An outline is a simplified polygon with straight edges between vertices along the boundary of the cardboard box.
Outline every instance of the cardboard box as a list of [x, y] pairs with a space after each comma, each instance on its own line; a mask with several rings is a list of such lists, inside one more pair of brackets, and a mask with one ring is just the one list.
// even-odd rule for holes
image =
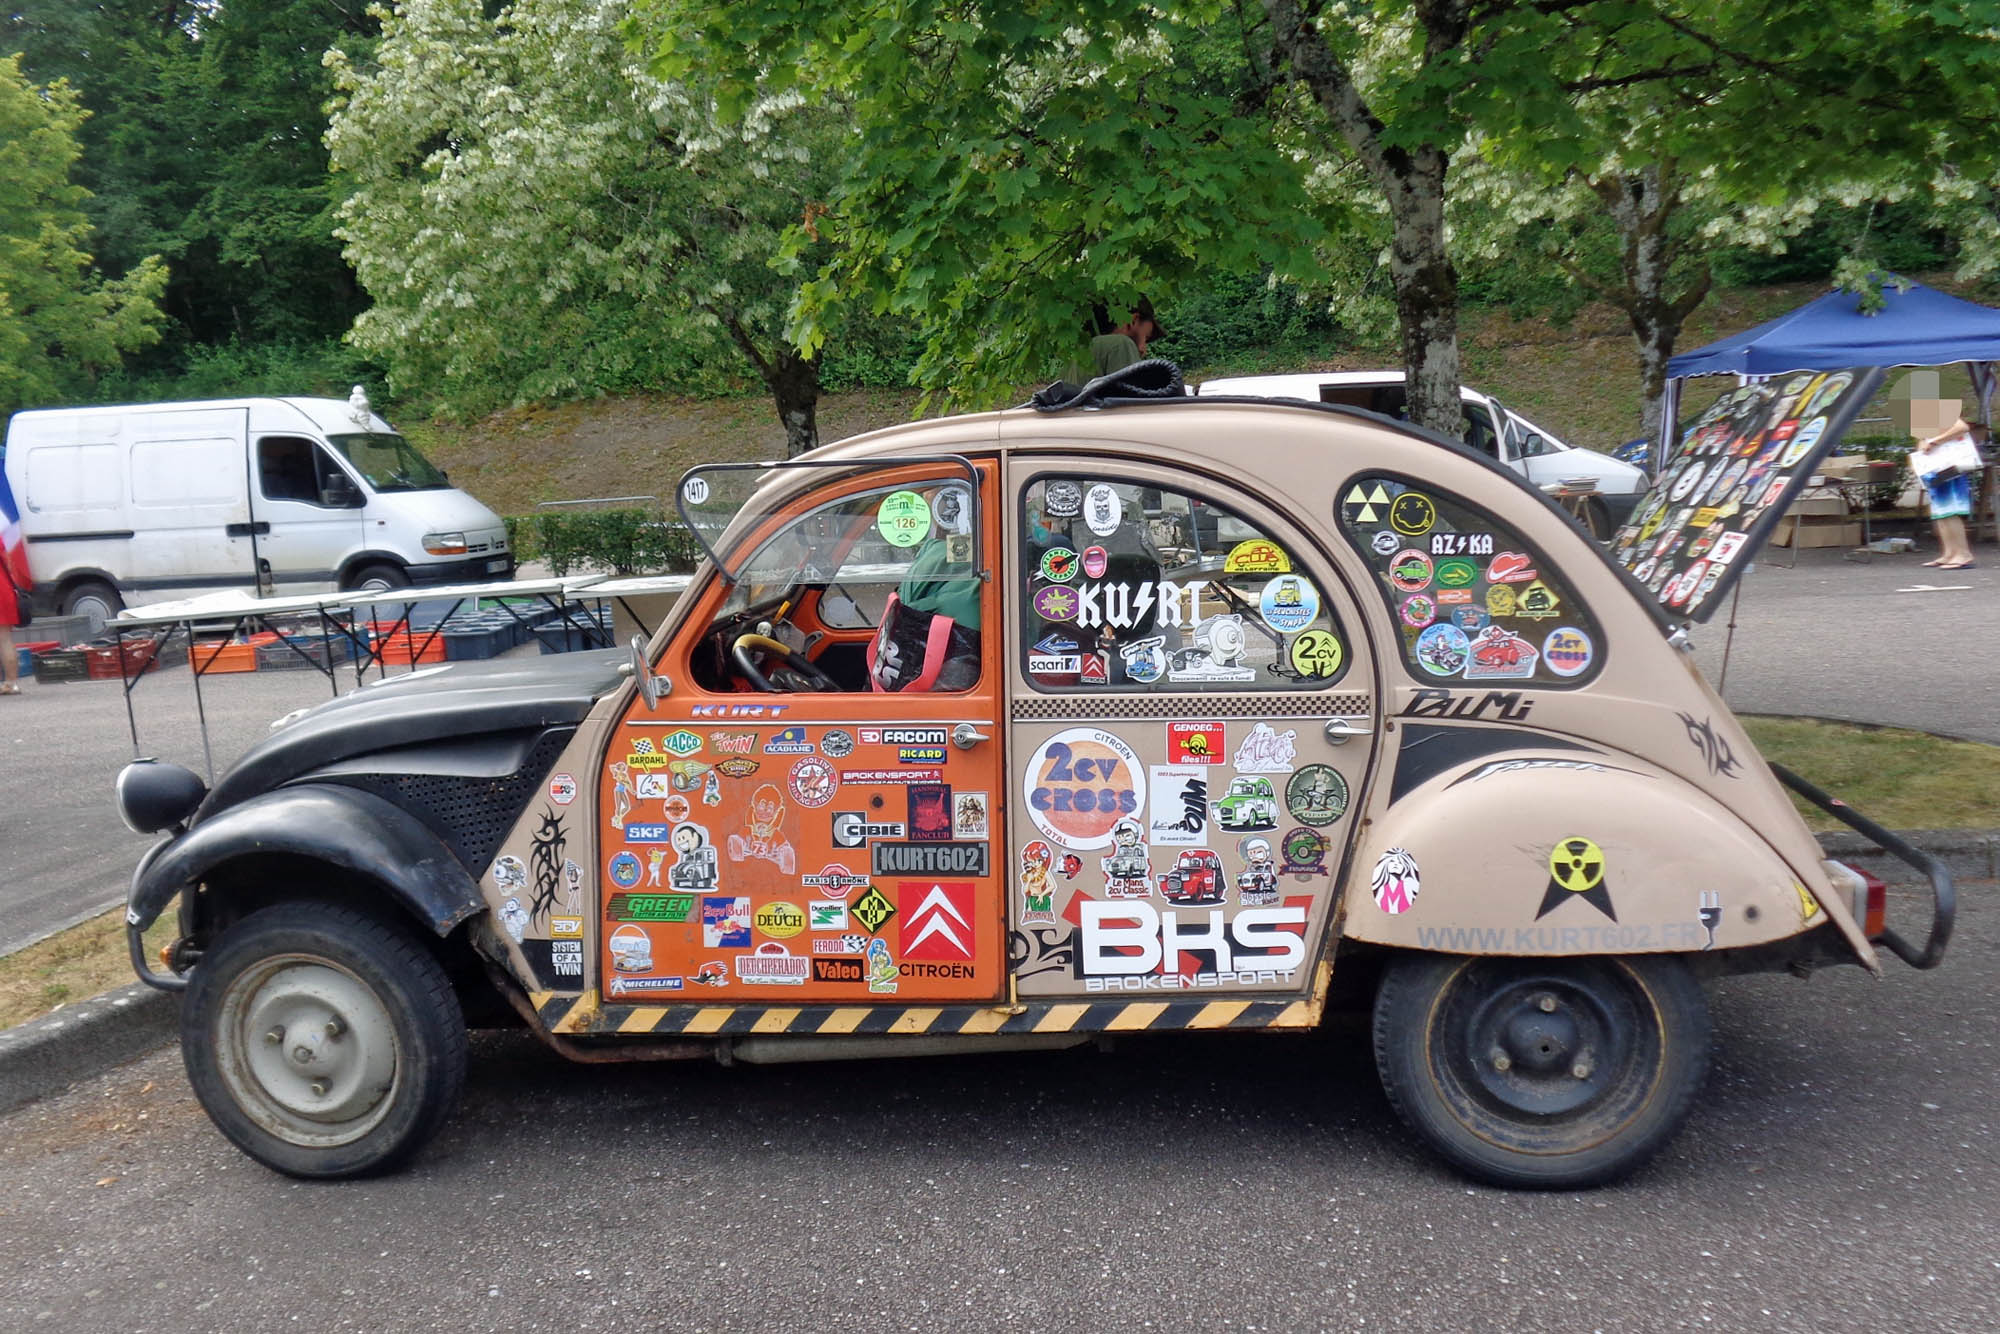
[[1770, 545], [1781, 548], [1795, 545], [1800, 548], [1851, 547], [1859, 546], [1862, 540], [1862, 526], [1858, 521], [1817, 518], [1794, 519], [1788, 516], [1775, 529]]
[[1814, 484], [1803, 489], [1787, 512], [1790, 517], [1845, 517], [1850, 511], [1849, 502], [1844, 494], [1834, 487]]

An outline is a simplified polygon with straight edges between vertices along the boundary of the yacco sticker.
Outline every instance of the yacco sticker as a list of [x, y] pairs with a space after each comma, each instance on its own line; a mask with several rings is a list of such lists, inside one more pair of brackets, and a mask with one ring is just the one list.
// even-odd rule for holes
[[1457, 625], [1445, 621], [1427, 626], [1418, 637], [1415, 650], [1418, 664], [1429, 674], [1441, 677], [1456, 676], [1464, 670], [1470, 649], [1468, 637]]
[[1068, 583], [1076, 577], [1078, 570], [1078, 553], [1068, 547], [1058, 546], [1049, 549], [1043, 553], [1039, 566], [1039, 572], [1042, 578], [1052, 583]]
[[1421, 888], [1420, 869], [1414, 856], [1405, 849], [1397, 847], [1386, 850], [1378, 859], [1371, 876], [1371, 889], [1374, 902], [1381, 911], [1393, 915], [1405, 913], [1413, 907]]
[[1434, 572], [1433, 562], [1429, 556], [1420, 550], [1407, 549], [1398, 553], [1391, 562], [1388, 571], [1392, 583], [1399, 592], [1412, 593], [1425, 589], [1431, 582]]
[[898, 490], [886, 496], [878, 509], [876, 527], [886, 541], [897, 547], [914, 547], [927, 536], [932, 524], [932, 513], [923, 496], [916, 491]]
[[1084, 495], [1083, 516], [1090, 531], [1099, 536], [1110, 536], [1118, 530], [1123, 518], [1122, 501], [1116, 491], [1108, 484], [1099, 483], [1090, 487]]
[[571, 773], [561, 772], [551, 776], [548, 786], [548, 794], [551, 800], [561, 807], [573, 803], [578, 791], [577, 781]]
[[1200, 722], [1169, 722], [1166, 727], [1169, 762], [1176, 765], [1186, 764], [1203, 765], [1222, 763], [1226, 751], [1225, 724], [1220, 721]]
[[1493, 557], [1487, 567], [1486, 576], [1489, 582], [1497, 584], [1526, 582], [1535, 579], [1537, 574], [1531, 559], [1521, 552], [1502, 552]]
[[663, 749], [677, 756], [686, 756], [694, 754], [702, 748], [702, 738], [696, 733], [683, 729], [678, 729], [661, 737], [660, 744]]
[[897, 899], [904, 905], [899, 931], [898, 955], [905, 960], [971, 961], [975, 956], [974, 887], [970, 882], [955, 881], [917, 882], [899, 882]]
[[1209, 769], [1205, 766], [1152, 765], [1150, 769], [1152, 805], [1147, 831], [1150, 844], [1169, 847], [1200, 846], [1206, 839], [1209, 811]]
[[1522, 637], [1499, 626], [1489, 625], [1470, 641], [1468, 661], [1463, 674], [1466, 679], [1523, 679], [1533, 676], [1540, 653]]
[[1405, 624], [1418, 628], [1428, 625], [1436, 616], [1436, 604], [1430, 596], [1423, 594], [1416, 594], [1403, 599], [1399, 608], [1400, 615]]
[[1318, 617], [1321, 603], [1319, 592], [1313, 584], [1301, 575], [1283, 574], [1275, 577], [1266, 584], [1260, 595], [1259, 615], [1269, 627], [1283, 634], [1295, 633], [1307, 627]]
[[1226, 556], [1223, 569], [1225, 573], [1259, 573], [1266, 574], [1289, 573], [1292, 567], [1289, 557], [1283, 549], [1269, 539], [1255, 538], [1237, 543]]
[[1589, 669], [1593, 656], [1593, 644], [1587, 633], [1575, 627], [1563, 626], [1550, 631], [1544, 639], [1541, 650], [1545, 666], [1555, 675], [1567, 678], [1576, 676]]
[[1309, 764], [1296, 771], [1286, 783], [1285, 796], [1287, 810], [1304, 825], [1322, 827], [1333, 823], [1346, 813], [1349, 802], [1348, 786], [1342, 775], [1329, 764]]
[[1339, 674], [1344, 662], [1344, 647], [1339, 638], [1328, 630], [1306, 630], [1293, 638], [1287, 647], [1288, 659], [1294, 671], [1305, 679], [1333, 678]]

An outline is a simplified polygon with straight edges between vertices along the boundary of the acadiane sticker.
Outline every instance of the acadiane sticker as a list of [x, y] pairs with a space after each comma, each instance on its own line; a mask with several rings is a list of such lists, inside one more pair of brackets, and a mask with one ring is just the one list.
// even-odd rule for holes
[[931, 508], [918, 492], [902, 489], [885, 497], [878, 511], [876, 525], [885, 540], [897, 547], [914, 547], [928, 535], [932, 522]]

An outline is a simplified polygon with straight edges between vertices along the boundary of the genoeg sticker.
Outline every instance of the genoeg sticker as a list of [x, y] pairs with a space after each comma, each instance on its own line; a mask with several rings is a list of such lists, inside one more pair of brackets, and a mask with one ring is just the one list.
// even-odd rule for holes
[[1310, 625], [1319, 616], [1320, 596], [1315, 586], [1301, 575], [1283, 574], [1271, 579], [1261, 592], [1259, 603], [1259, 614], [1266, 624], [1282, 634], [1296, 633]]
[[1202, 722], [1168, 722], [1167, 727], [1169, 762], [1173, 764], [1209, 765], [1222, 763], [1225, 755], [1225, 724], [1220, 721]]
[[928, 535], [932, 525], [931, 509], [920, 493], [901, 489], [886, 496], [878, 509], [876, 527], [886, 541], [896, 547], [913, 547]]
[[1138, 754], [1123, 738], [1097, 727], [1068, 728], [1042, 742], [1024, 769], [1023, 792], [1030, 819], [1045, 838], [1073, 849], [1089, 850], [1110, 846], [1112, 829], [1119, 818], [1143, 810], [1146, 792], [1146, 773]]

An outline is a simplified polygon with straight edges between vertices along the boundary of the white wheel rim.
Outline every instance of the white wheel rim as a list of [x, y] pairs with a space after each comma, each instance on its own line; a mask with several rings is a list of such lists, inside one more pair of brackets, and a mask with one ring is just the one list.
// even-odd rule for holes
[[377, 992], [350, 970], [313, 955], [289, 954], [264, 959], [230, 983], [217, 1013], [215, 1035], [223, 1079], [235, 1103], [262, 1128], [296, 1146], [324, 1148], [352, 1143], [376, 1128], [394, 1104], [401, 1054], [392, 1017]]

